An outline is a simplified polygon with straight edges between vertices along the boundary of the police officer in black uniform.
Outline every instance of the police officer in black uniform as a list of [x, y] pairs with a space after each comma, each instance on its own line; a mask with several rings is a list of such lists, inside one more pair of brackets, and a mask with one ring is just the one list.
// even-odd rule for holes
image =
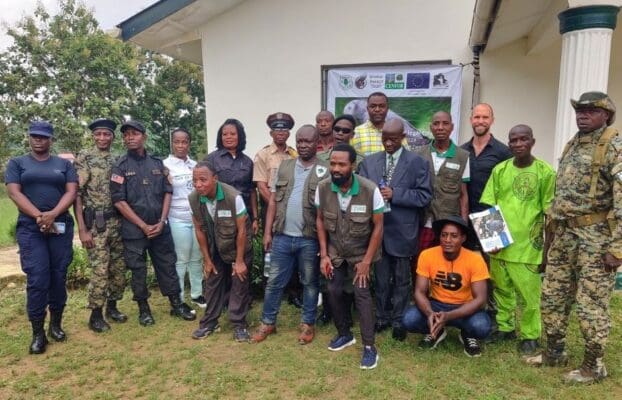
[[147, 272], [145, 252], [149, 252], [161, 293], [169, 298], [171, 306], [170, 314], [191, 321], [197, 317], [192, 309], [181, 300], [179, 282], [175, 267], [176, 257], [172, 236], [167, 221], [172, 194], [172, 188], [168, 176], [168, 171], [161, 160], [146, 153], [145, 142], [147, 137], [145, 127], [138, 121], [128, 120], [120, 128], [127, 151], [126, 155], [122, 156], [112, 168], [110, 187], [112, 201], [123, 217], [121, 231], [124, 247], [124, 256], [126, 264], [132, 272], [131, 285], [134, 300], [139, 304], [139, 323], [144, 326], [155, 324], [147, 299], [150, 295], [146, 281]]

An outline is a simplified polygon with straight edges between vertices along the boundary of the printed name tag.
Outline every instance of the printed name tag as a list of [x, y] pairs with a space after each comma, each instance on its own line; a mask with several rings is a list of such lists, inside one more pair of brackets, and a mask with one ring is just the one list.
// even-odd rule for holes
[[352, 213], [365, 213], [366, 211], [366, 205], [352, 205], [351, 210]]
[[231, 211], [229, 210], [218, 210], [218, 217], [231, 217], [232, 215]]
[[457, 170], [459, 170], [460, 166], [459, 164], [448, 162], [446, 162], [445, 166], [450, 169]]

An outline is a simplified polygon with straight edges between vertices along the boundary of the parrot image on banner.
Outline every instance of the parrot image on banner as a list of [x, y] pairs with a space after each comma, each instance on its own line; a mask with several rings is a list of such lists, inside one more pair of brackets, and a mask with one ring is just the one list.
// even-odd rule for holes
[[[430, 143], [430, 139], [422, 132], [416, 128], [408, 121], [393, 111], [389, 109], [385, 120], [398, 119], [402, 121], [404, 125], [404, 128], [408, 144], [412, 150], [418, 147], [426, 145]], [[344, 114], [352, 114], [356, 120], [362, 123], [368, 120], [369, 116], [367, 110], [367, 99], [355, 99], [347, 103], [343, 110]]]

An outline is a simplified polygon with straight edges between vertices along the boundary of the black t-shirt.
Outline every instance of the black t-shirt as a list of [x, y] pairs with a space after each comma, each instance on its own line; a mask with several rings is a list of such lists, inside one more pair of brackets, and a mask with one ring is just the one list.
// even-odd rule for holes
[[[59, 202], [66, 191], [66, 183], [73, 182], [78, 182], [78, 176], [73, 166], [70, 161], [54, 156], [50, 156], [47, 160], [41, 161], [35, 159], [31, 154], [10, 159], [5, 172], [5, 184], [14, 183], [21, 185], [21, 191], [29, 200], [33, 205], [43, 212], [52, 210]], [[18, 220], [32, 219], [20, 212]]]
[[479, 155], [476, 158], [474, 148], [472, 143], [473, 138], [460, 147], [469, 152], [470, 172], [470, 180], [467, 186], [468, 191], [469, 211], [470, 213], [482, 211], [490, 207], [480, 203], [480, 198], [493, 169], [499, 163], [512, 157], [512, 153], [506, 145], [491, 136], [489, 141]]

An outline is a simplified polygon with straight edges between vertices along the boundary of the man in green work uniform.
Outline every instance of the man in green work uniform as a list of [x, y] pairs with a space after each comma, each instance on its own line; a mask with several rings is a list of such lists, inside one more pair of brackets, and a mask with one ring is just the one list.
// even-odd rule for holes
[[549, 164], [532, 156], [531, 150], [535, 142], [531, 127], [524, 125], [517, 125], [510, 130], [508, 145], [514, 157], [495, 166], [483, 192], [480, 203], [499, 206], [505, 218], [509, 230], [514, 241], [510, 246], [490, 253], [490, 267], [491, 277], [494, 283], [493, 297], [497, 305], [496, 321], [499, 329], [493, 335], [493, 341], [511, 340], [516, 338], [515, 327], [516, 293], [520, 296], [524, 305], [520, 322], [520, 339], [519, 349], [522, 354], [532, 354], [536, 350], [541, 331], [540, 302], [541, 280], [539, 272], [544, 246], [543, 235], [544, 217], [553, 199], [555, 184], [555, 172]]

